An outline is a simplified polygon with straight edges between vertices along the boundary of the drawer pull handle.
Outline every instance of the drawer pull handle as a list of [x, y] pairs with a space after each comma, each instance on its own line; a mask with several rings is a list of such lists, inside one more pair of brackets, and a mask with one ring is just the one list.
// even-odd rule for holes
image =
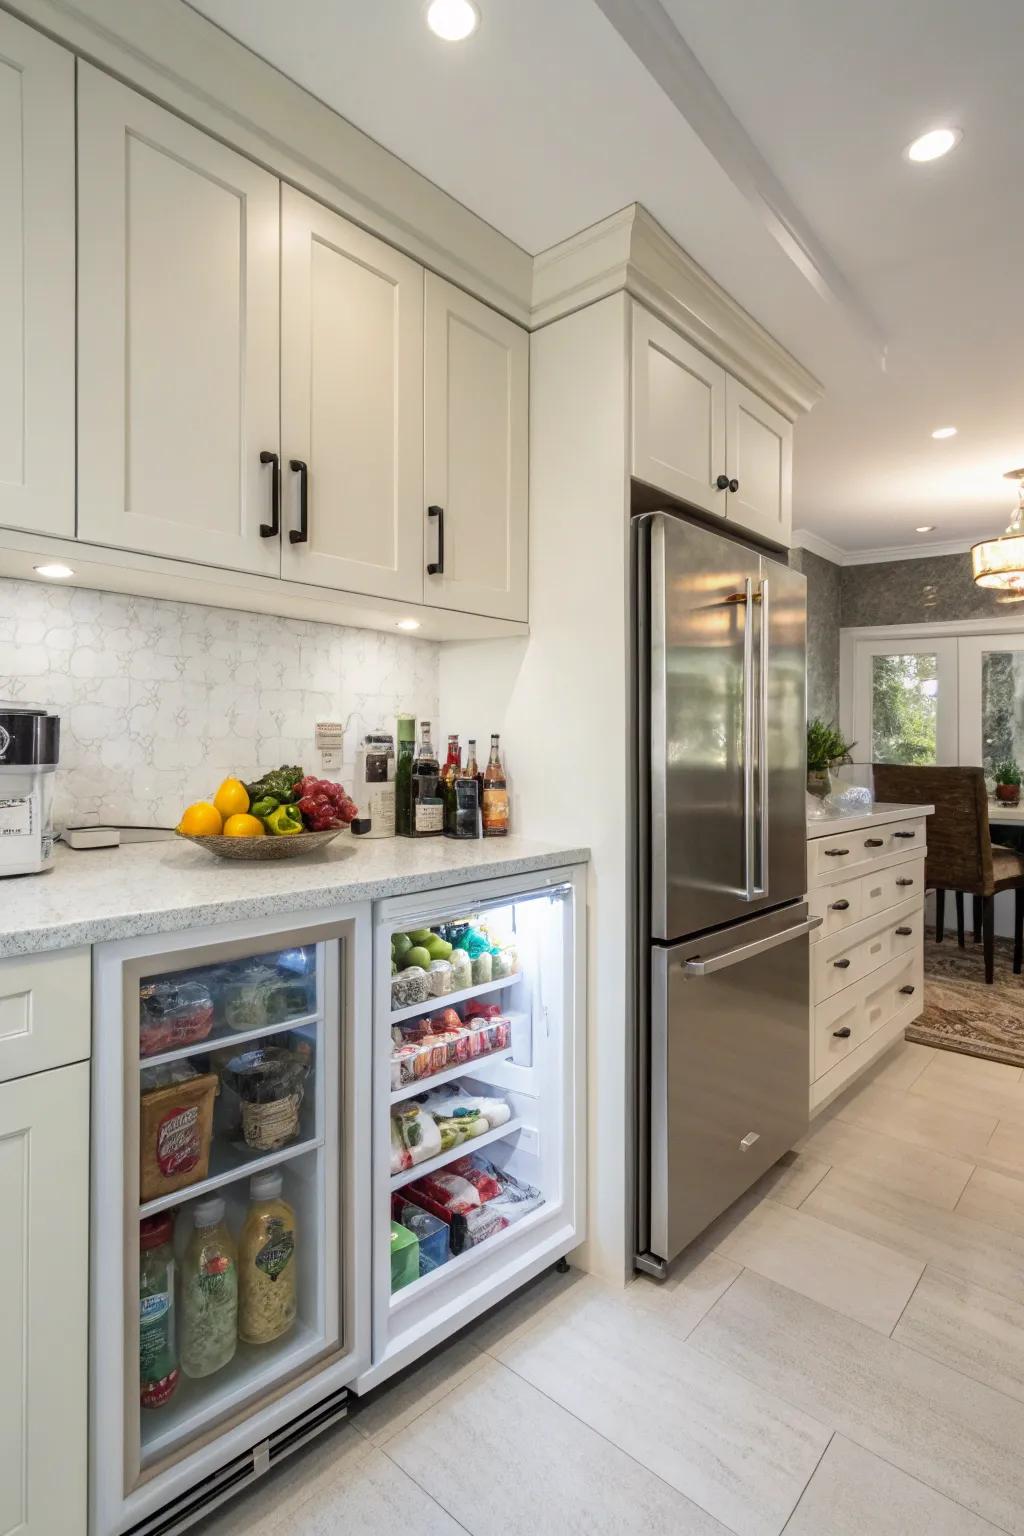
[[834, 857], [847, 856], [849, 853], [849, 849], [843, 848], [839, 848], [837, 849], [828, 849], [824, 850], [825, 856]]
[[760, 1133], [753, 1132], [749, 1132], [739, 1141], [739, 1150], [744, 1152], [750, 1149], [760, 1138]]
[[849, 901], [845, 899], [842, 899], [830, 905], [830, 910], [839, 911], [845, 911], [849, 909]]
[[835, 1037], [845, 1039], [850, 1037], [851, 1033], [851, 1028], [848, 1026], [844, 1026], [832, 1032]]
[[895, 934], [902, 937], [911, 936], [913, 933], [913, 928], [905, 926], [900, 926], [895, 929]]
[[913, 886], [915, 882], [912, 878], [906, 877], [897, 879], [896, 884], [899, 887], [908, 887]]
[[865, 848], [876, 848], [884, 846], [884, 840], [877, 838], [870, 838], [865, 840], [864, 844]]
[[916, 832], [913, 830], [899, 830], [894, 833], [894, 837], [901, 839], [912, 839], [916, 836]]
[[847, 958], [840, 959], [833, 962], [835, 968], [844, 969], [849, 968], [851, 961]]
[[903, 986], [899, 989], [900, 993], [908, 996], [913, 994], [915, 990], [914, 984], [908, 984]]

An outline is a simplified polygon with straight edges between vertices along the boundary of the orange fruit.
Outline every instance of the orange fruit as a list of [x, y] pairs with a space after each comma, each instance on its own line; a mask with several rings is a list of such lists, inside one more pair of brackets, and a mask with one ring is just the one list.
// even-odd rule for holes
[[235, 815], [248, 812], [250, 805], [249, 795], [241, 781], [233, 777], [228, 777], [223, 781], [212, 802], [225, 820]]
[[265, 830], [261, 822], [255, 817], [242, 813], [238, 813], [228, 817], [223, 826], [224, 835], [231, 837], [256, 837], [265, 835]]
[[221, 834], [223, 825], [222, 817], [216, 806], [209, 802], [198, 802], [189, 806], [182, 815], [177, 831], [189, 836], [211, 836]]

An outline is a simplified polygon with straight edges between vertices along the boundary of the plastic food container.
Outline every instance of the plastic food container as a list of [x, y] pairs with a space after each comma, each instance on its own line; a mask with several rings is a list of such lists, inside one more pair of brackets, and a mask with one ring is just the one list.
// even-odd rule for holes
[[452, 950], [450, 959], [453, 975], [453, 990], [459, 991], [472, 987], [472, 962], [465, 950], [458, 948]]
[[490, 951], [484, 950], [472, 960], [472, 985], [482, 985], [492, 981], [492, 957]]
[[210, 990], [203, 982], [169, 977], [145, 982], [140, 987], [139, 1047], [141, 1056], [146, 1057], [200, 1042], [210, 1034], [214, 1021], [214, 1005]]
[[393, 1293], [419, 1278], [419, 1240], [414, 1234], [399, 1223], [391, 1220], [391, 1288]]
[[453, 968], [450, 962], [442, 959], [432, 961], [429, 972], [429, 981], [431, 994], [436, 997], [447, 995], [454, 990]]
[[214, 1074], [208, 1074], [141, 1091], [140, 1099], [140, 1193], [143, 1203], [203, 1180], [208, 1174], [214, 1102], [219, 1082]]
[[392, 1009], [395, 1010], [427, 1002], [430, 996], [430, 982], [427, 972], [417, 966], [410, 966], [391, 978]]
[[277, 1150], [296, 1140], [300, 1131], [300, 1110], [309, 1063], [294, 1052], [279, 1046], [270, 1045], [258, 1047], [233, 1058], [223, 1072], [224, 1083], [237, 1093], [240, 1101], [242, 1133], [246, 1146], [262, 1153]]
[[447, 1262], [450, 1255], [448, 1226], [444, 1221], [410, 1202], [406, 1202], [401, 1209], [401, 1225], [418, 1239], [419, 1247], [419, 1275], [423, 1276]]
[[267, 1017], [267, 996], [279, 979], [275, 970], [261, 960], [242, 962], [225, 967], [218, 973], [216, 989], [218, 1009], [221, 1019], [230, 1030], [238, 1031], [260, 1028], [273, 1021]]
[[511, 946], [500, 949], [491, 955], [492, 979], [499, 980], [514, 974], [516, 969], [517, 959], [515, 950]]

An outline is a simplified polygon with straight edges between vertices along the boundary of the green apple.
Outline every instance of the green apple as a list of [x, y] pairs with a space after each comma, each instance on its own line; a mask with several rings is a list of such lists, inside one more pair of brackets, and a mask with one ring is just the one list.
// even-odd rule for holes
[[431, 930], [427, 929], [422, 929], [409, 932], [408, 936], [412, 944], [417, 945], [426, 946], [434, 936]]
[[407, 950], [402, 960], [403, 969], [410, 966], [418, 966], [425, 970], [429, 970], [432, 958], [428, 950], [424, 947], [417, 945]]
[[407, 933], [397, 933], [392, 936], [391, 947], [392, 957], [399, 962], [412, 946], [413, 941]]
[[452, 945], [437, 935], [432, 935], [430, 939], [424, 946], [433, 960], [448, 960], [452, 952]]

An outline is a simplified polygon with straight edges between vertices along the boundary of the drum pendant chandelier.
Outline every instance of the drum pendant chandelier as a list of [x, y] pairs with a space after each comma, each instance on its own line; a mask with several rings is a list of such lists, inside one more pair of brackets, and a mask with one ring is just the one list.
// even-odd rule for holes
[[1005, 478], [1017, 481], [1018, 501], [1010, 522], [1004, 533], [997, 538], [979, 543], [972, 547], [971, 553], [974, 582], [980, 586], [1024, 594], [1024, 467], [1007, 473]]

